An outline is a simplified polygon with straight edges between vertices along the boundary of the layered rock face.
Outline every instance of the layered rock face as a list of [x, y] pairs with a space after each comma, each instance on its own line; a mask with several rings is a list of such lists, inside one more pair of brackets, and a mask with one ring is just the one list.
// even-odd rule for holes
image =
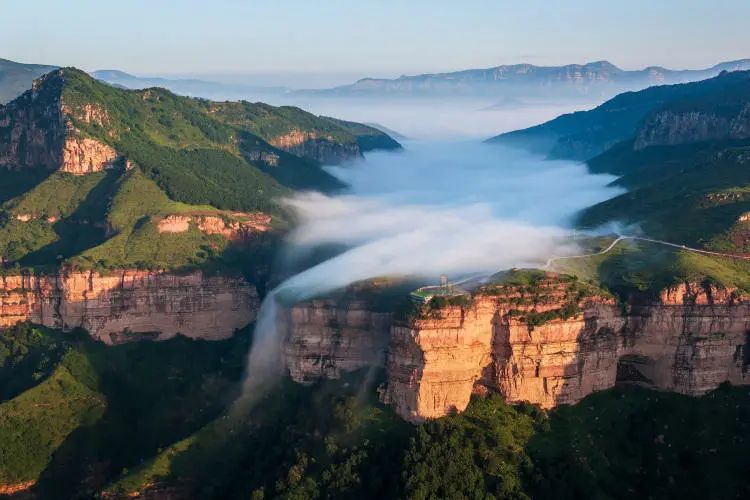
[[[12, 168], [41, 167], [81, 175], [106, 169], [112, 167], [118, 155], [112, 147], [94, 139], [81, 136], [69, 119], [72, 110], [62, 102], [62, 89], [64, 75], [60, 73], [47, 75], [35, 81], [32, 89], [5, 107], [0, 107], [0, 167]], [[76, 111], [76, 118], [88, 123], [96, 123], [102, 126], [106, 124], [108, 119], [104, 111], [92, 105], [85, 105]]]
[[61, 110], [60, 94], [63, 82], [51, 81], [49, 85], [42, 86], [35, 83], [34, 87], [9, 105], [0, 108], [0, 167], [20, 168], [25, 167], [39, 167], [53, 168], [60, 165], [61, 154], [67, 131], [64, 115]]
[[641, 384], [649, 387], [699, 396], [726, 381], [736, 384], [750, 383], [748, 333], [750, 329], [750, 303], [729, 292], [692, 285], [685, 285], [664, 292], [660, 301], [640, 306], [631, 306], [624, 314], [613, 300], [594, 296], [578, 302], [579, 312], [569, 317], [555, 317], [537, 326], [530, 324], [528, 311], [535, 315], [561, 306], [552, 302], [519, 308], [517, 299], [508, 289], [495, 296], [478, 296], [470, 307], [449, 306], [433, 312], [432, 317], [415, 319], [414, 323], [394, 326], [388, 362], [389, 383], [386, 398], [402, 416], [413, 421], [442, 416], [465, 408], [473, 390], [483, 387], [498, 391], [509, 401], [526, 401], [546, 407], [575, 403], [592, 392], [609, 388], [619, 382]]
[[275, 137], [269, 142], [275, 147], [300, 157], [313, 159], [325, 164], [337, 164], [350, 159], [361, 157], [362, 153], [359, 146], [355, 143], [347, 144], [342, 144], [337, 142], [331, 137], [321, 137], [313, 132], [304, 132], [296, 129], [286, 134]]
[[664, 111], [655, 113], [644, 125], [639, 131], [634, 144], [635, 150], [640, 150], [650, 146], [687, 144], [697, 142], [729, 139], [736, 140], [750, 138], [750, 105], [743, 105], [736, 113], [718, 114], [714, 112], [700, 111], [688, 111], [684, 112]]
[[123, 270], [106, 276], [90, 271], [63, 271], [54, 275], [30, 276], [5, 276], [0, 278], [0, 328], [9, 326], [21, 321], [30, 321], [47, 326], [67, 330], [77, 327], [83, 327], [94, 337], [108, 343], [118, 343], [144, 338], [162, 340], [180, 334], [193, 338], [216, 340], [230, 337], [236, 329], [241, 328], [253, 321], [258, 309], [259, 302], [256, 289], [241, 278], [207, 276], [198, 271], [185, 275], [132, 270]]
[[202, 214], [180, 214], [170, 215], [160, 220], [157, 225], [159, 233], [183, 233], [190, 229], [191, 224], [195, 225], [202, 233], [213, 235], [220, 235], [230, 241], [241, 242], [247, 240], [257, 233], [265, 232], [271, 230], [271, 216], [260, 212], [253, 213], [232, 212], [225, 214], [214, 215]]
[[67, 137], [64, 143], [61, 163], [59, 167], [59, 171], [70, 173], [76, 175], [82, 175], [101, 171], [112, 167], [115, 161], [118, 157], [117, 152], [110, 146], [89, 138]]
[[365, 301], [358, 300], [341, 303], [333, 300], [314, 300], [296, 305], [281, 311], [279, 325], [281, 333], [286, 340], [283, 346], [283, 355], [291, 376], [297, 382], [308, 382], [322, 378], [339, 378], [341, 371], [352, 371], [367, 367], [381, 367], [385, 365], [385, 352], [389, 338], [389, 331], [392, 321], [392, 313], [372, 312], [367, 308], [371, 306]]
[[[733, 291], [687, 284], [664, 291], [658, 300], [625, 306], [618, 305], [613, 298], [590, 292], [551, 277], [532, 292], [519, 286], [500, 286], [480, 290], [468, 305], [427, 306], [414, 318], [392, 322], [392, 315], [368, 315], [366, 302], [348, 306], [329, 301], [315, 301], [292, 307], [284, 323], [285, 357], [293, 378], [299, 381], [338, 376], [340, 371], [380, 365], [380, 346], [387, 343], [386, 382], [382, 397], [406, 420], [415, 421], [440, 417], [466, 408], [473, 392], [498, 391], [510, 402], [527, 401], [546, 408], [575, 403], [594, 391], [610, 388], [619, 383], [631, 383], [698, 396], [726, 381], [736, 384], [750, 384], [750, 344], [750, 300]], [[368, 352], [378, 352], [378, 356], [364, 357]], [[348, 313], [358, 320], [351, 324]]]

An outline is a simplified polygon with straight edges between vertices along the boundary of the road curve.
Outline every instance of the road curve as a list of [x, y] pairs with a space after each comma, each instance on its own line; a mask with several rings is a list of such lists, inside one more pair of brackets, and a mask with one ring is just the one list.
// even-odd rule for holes
[[750, 256], [746, 256], [700, 249], [656, 239], [634, 236], [625, 236], [619, 235], [608, 247], [598, 252], [588, 254], [569, 256], [559, 256], [548, 259], [543, 269], [549, 269], [555, 261], [561, 260], [583, 258], [591, 257], [605, 254], [609, 252], [620, 242], [624, 240], [630, 240], [641, 241], [669, 246], [675, 248], [692, 252], [703, 254], [745, 260], [750, 260]]

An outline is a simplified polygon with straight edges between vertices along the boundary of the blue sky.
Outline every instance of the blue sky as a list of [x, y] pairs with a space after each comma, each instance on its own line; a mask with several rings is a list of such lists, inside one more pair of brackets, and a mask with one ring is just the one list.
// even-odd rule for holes
[[164, 1], [50, 0], [18, 1], [0, 0], [3, 24], [0, 34], [0, 57], [27, 62], [77, 66], [87, 70], [117, 68], [139, 74], [205, 74], [328, 75], [344, 78], [356, 76], [383, 76], [490, 66], [508, 63], [558, 64], [606, 59], [622, 67], [633, 68], [656, 64], [679, 68], [708, 66], [722, 60], [750, 57], [750, 0], [460, 0], [264, 0]]

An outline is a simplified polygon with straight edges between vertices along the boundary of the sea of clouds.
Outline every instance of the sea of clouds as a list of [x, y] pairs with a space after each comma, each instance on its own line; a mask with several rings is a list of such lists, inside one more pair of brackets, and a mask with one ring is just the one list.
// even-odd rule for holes
[[615, 178], [605, 175], [591, 175], [583, 163], [567, 161], [548, 161], [520, 150], [469, 140], [432, 140], [405, 141], [403, 151], [369, 153], [367, 158], [327, 169], [351, 187], [344, 193], [332, 196], [315, 193], [300, 193], [284, 202], [297, 214], [297, 225], [288, 238], [289, 255], [298, 255], [322, 245], [339, 245], [348, 249], [284, 281], [267, 296], [261, 309], [249, 361], [249, 384], [253, 387], [268, 380], [269, 374], [281, 371], [280, 340], [276, 332], [277, 294], [304, 300], [360, 280], [387, 275], [419, 275], [435, 279], [443, 273], [453, 278], [476, 273], [489, 274], [513, 267], [540, 267], [550, 257], [578, 253], [570, 223], [578, 210], [619, 194], [620, 190], [607, 185]]

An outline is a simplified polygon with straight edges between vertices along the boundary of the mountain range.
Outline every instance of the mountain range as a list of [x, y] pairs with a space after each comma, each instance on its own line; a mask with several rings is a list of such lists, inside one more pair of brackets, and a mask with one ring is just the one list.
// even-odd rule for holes
[[750, 69], [750, 58], [735, 61], [723, 62], [709, 68], [696, 70], [675, 70], [654, 66], [638, 70], [624, 70], [607, 61], [600, 61], [583, 64], [572, 64], [561, 66], [537, 66], [529, 64], [505, 65], [484, 69], [472, 69], [453, 72], [404, 76], [394, 79], [364, 78], [352, 84], [329, 89], [304, 91], [310, 95], [323, 96], [368, 97], [398, 96], [413, 97], [440, 96], [502, 96], [540, 98], [587, 96], [595, 98], [614, 95], [627, 90], [637, 90], [653, 85], [681, 83], [709, 78], [723, 71]]
[[[709, 68], [694, 70], [674, 70], [657, 66], [653, 66], [638, 70], [624, 70], [606, 61], [558, 66], [537, 66], [529, 64], [505, 65], [484, 69], [474, 69], [452, 72], [404, 76], [394, 79], [364, 78], [352, 84], [327, 89], [297, 90], [277, 86], [273, 87], [219, 82], [201, 79], [187, 79], [137, 76], [115, 69], [92, 71], [93, 77], [119, 87], [133, 89], [156, 87], [166, 88], [178, 94], [220, 100], [277, 100], [281, 98], [335, 97], [501, 97], [505, 103], [526, 99], [535, 100], [548, 100], [558, 98], [592, 100], [606, 99], [622, 92], [642, 89], [653, 85], [683, 83], [714, 77], [722, 71], [750, 70], [750, 58], [716, 64]], [[30, 87], [32, 80], [57, 67], [22, 63], [0, 59], [0, 103], [8, 102]]]

